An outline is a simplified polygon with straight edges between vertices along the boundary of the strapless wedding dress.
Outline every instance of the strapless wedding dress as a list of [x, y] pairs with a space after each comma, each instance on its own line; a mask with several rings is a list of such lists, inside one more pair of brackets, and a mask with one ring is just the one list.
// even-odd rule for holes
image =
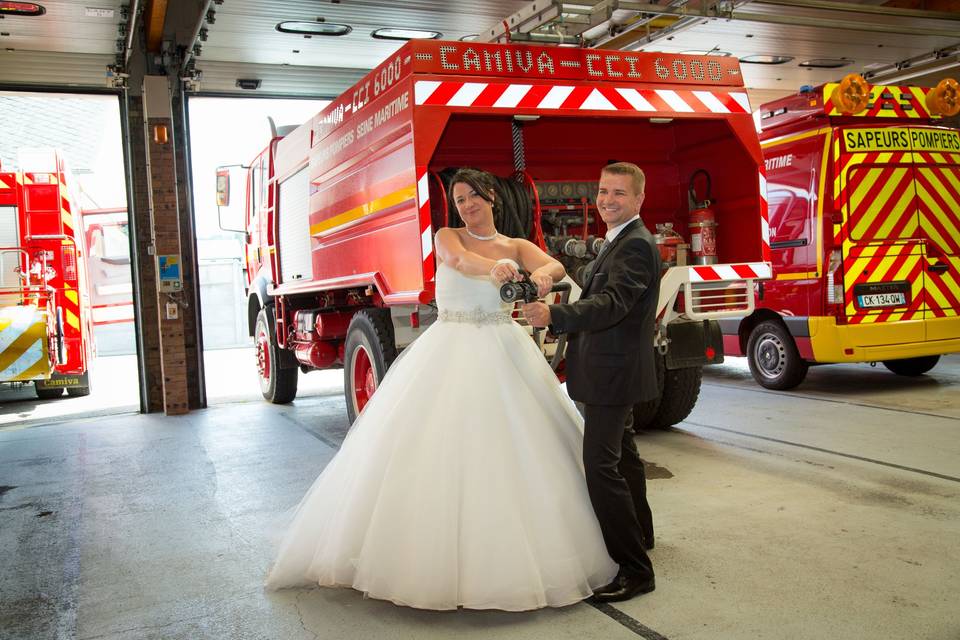
[[438, 610], [458, 608], [520, 610], [569, 605], [590, 596], [593, 588], [607, 584], [618, 569], [607, 554], [587, 492], [581, 463], [583, 421], [530, 336], [510, 318], [509, 309], [500, 302], [498, 288], [486, 277], [469, 277], [440, 264], [435, 285], [440, 318], [403, 352], [350, 430], [342, 446], [301, 501], [266, 581], [269, 588], [309, 585], [353, 587], [371, 597], [413, 607]]

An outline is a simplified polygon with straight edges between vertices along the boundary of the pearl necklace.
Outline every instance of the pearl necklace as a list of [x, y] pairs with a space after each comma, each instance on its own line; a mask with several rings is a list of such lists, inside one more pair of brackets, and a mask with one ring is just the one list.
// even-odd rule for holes
[[499, 235], [496, 231], [491, 235], [487, 236], [480, 235], [475, 233], [471, 231], [465, 227], [465, 229], [468, 235], [478, 240], [486, 241], [494, 239]]

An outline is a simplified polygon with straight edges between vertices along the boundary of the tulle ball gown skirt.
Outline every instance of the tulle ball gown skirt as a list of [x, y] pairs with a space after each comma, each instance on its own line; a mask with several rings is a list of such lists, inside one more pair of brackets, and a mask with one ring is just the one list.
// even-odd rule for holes
[[395, 364], [350, 431], [342, 447], [303, 498], [281, 544], [266, 584], [271, 588], [310, 585], [351, 587], [371, 597], [413, 607], [441, 610], [458, 608], [520, 610], [569, 605], [585, 598], [615, 575], [617, 568], [607, 554], [586, 490], [581, 462], [582, 421], [530, 337], [515, 323], [438, 322], [416, 341]]

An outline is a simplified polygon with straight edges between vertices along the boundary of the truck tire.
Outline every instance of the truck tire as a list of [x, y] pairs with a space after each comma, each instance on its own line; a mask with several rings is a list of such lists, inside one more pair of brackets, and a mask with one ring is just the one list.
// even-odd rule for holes
[[79, 397], [88, 396], [90, 393], [90, 386], [84, 387], [67, 387], [67, 395], [71, 397]]
[[883, 365], [889, 370], [897, 375], [914, 377], [921, 375], [929, 371], [939, 362], [940, 355], [918, 357], [883, 361]]
[[658, 409], [648, 425], [647, 429], [667, 429], [685, 419], [693, 409], [698, 399], [702, 378], [702, 367], [698, 366], [671, 370], [665, 370], [663, 388]]
[[390, 365], [396, 357], [396, 350], [392, 320], [388, 309], [368, 308], [357, 312], [352, 318], [348, 330], [344, 350], [344, 384], [348, 419], [352, 425], [383, 379]]
[[767, 389], [782, 390], [794, 388], [804, 380], [808, 370], [808, 363], [801, 358], [793, 339], [784, 325], [777, 321], [768, 320], [760, 323], [752, 330], [748, 341], [747, 352], [749, 368], [756, 382]]
[[664, 373], [665, 369], [663, 356], [658, 353], [655, 348], [654, 358], [656, 374], [656, 381], [658, 393], [657, 397], [651, 400], [636, 403], [633, 408], [633, 431], [636, 433], [649, 428], [655, 417], [660, 406], [664, 387]]
[[280, 366], [279, 349], [277, 345], [274, 314], [271, 307], [264, 307], [258, 313], [254, 335], [258, 371], [261, 393], [266, 400], [275, 404], [285, 404], [290, 402], [296, 397], [298, 380], [298, 370], [294, 368], [284, 368]]
[[64, 387], [56, 387], [42, 388], [35, 382], [34, 386], [37, 397], [42, 400], [47, 400], [58, 399], [63, 395]]

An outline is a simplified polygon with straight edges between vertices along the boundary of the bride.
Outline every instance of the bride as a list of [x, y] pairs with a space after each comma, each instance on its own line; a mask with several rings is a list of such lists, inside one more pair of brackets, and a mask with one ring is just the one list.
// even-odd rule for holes
[[608, 555], [587, 493], [581, 460], [583, 422], [534, 342], [510, 317], [510, 309], [499, 300], [499, 284], [518, 278], [521, 264], [543, 295], [565, 274], [562, 266], [530, 242], [498, 235], [493, 222], [494, 191], [492, 175], [464, 168], [452, 178], [451, 197], [466, 227], [441, 229], [435, 238], [440, 264], [435, 275], [439, 320], [404, 351], [353, 425], [342, 446], [301, 501], [266, 580], [269, 588], [309, 585], [352, 587], [370, 597], [423, 609], [497, 609], [518, 611], [575, 604], [612, 579], [618, 568]]

